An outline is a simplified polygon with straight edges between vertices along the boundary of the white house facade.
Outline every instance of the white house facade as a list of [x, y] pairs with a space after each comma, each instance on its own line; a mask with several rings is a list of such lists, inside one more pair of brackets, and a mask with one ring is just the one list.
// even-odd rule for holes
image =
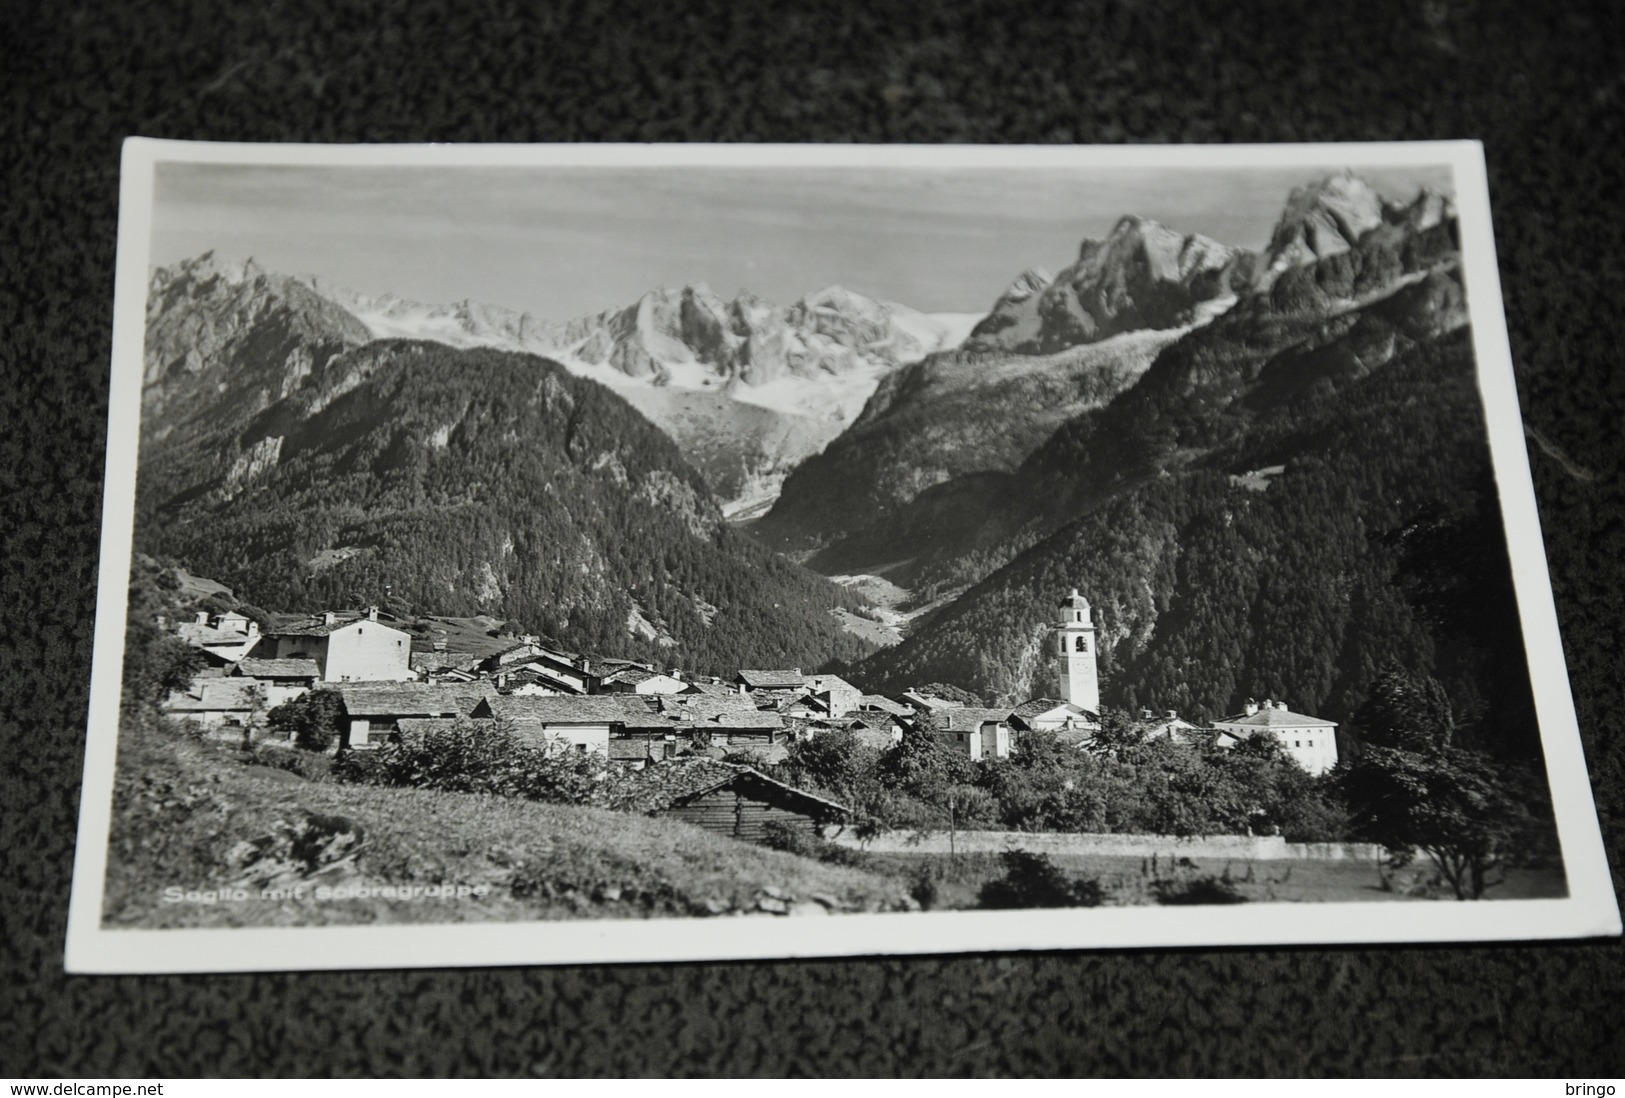
[[[1242, 713], [1214, 721], [1212, 727], [1240, 741], [1261, 734], [1272, 734], [1283, 749], [1311, 774], [1318, 775], [1333, 769], [1337, 763], [1336, 722], [1290, 711], [1284, 702], [1267, 700], [1261, 705], [1249, 702]], [[1222, 735], [1219, 742], [1223, 745], [1225, 741]]]

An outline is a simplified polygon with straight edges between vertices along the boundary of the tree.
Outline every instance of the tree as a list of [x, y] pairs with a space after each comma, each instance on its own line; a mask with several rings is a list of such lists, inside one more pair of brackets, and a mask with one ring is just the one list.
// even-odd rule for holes
[[[1368, 749], [1363, 758], [1344, 775], [1344, 786], [1356, 834], [1382, 844], [1402, 860], [1419, 850], [1427, 855], [1460, 899], [1480, 899], [1487, 889], [1504, 880], [1504, 869], [1532, 848], [1536, 827], [1530, 812], [1482, 755], [1452, 747], [1423, 752], [1376, 746]], [[1499, 880], [1490, 876], [1503, 870]]]
[[336, 691], [325, 689], [315, 689], [272, 709], [267, 716], [267, 725], [273, 731], [283, 733], [299, 747], [314, 751], [325, 751], [342, 732], [345, 712], [342, 696]]
[[1443, 687], [1430, 676], [1390, 665], [1374, 681], [1369, 697], [1354, 716], [1353, 722], [1363, 734], [1366, 743], [1409, 751], [1421, 752], [1450, 746], [1454, 741], [1455, 724], [1451, 703]]
[[197, 673], [207, 665], [207, 660], [200, 650], [149, 625], [138, 623], [127, 629], [123, 675], [127, 697], [140, 704], [151, 705], [160, 702], [172, 692], [187, 689]]
[[956, 784], [969, 784], [975, 780], [974, 766], [968, 757], [952, 752], [940, 742], [937, 733], [942, 729], [942, 719], [936, 712], [927, 710], [917, 716], [913, 725], [905, 729], [902, 740], [882, 755], [876, 771], [883, 785], [933, 804], [946, 804], [947, 789]]
[[1146, 742], [1151, 726], [1148, 722], [1131, 717], [1125, 710], [1103, 706], [1100, 715], [1101, 726], [1089, 743], [1091, 750], [1111, 752], [1140, 745]]

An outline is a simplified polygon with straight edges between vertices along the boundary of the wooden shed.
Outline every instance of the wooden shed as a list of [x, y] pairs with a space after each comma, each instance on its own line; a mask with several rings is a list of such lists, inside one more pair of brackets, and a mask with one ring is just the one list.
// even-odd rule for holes
[[841, 822], [850, 814], [845, 806], [774, 780], [749, 767], [704, 758], [652, 763], [640, 773], [647, 784], [632, 806], [650, 814], [677, 819], [732, 838], [760, 842], [766, 837], [766, 824], [777, 821], [816, 836], [827, 825]]

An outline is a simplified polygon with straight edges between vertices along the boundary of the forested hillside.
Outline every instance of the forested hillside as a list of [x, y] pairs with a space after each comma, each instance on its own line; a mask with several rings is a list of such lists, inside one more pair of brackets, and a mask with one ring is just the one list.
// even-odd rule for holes
[[666, 437], [611, 391], [533, 355], [384, 340], [299, 368], [284, 384], [267, 386], [263, 371], [235, 390], [227, 380], [210, 414], [151, 418], [145, 423], [136, 547], [222, 580], [261, 606], [308, 610], [384, 601], [398, 613], [493, 614], [583, 648], [659, 659], [704, 672], [774, 664], [810, 666], [862, 654], [862, 644], [842, 632], [829, 611], [851, 597], [727, 527], [702, 481]]
[[1285, 698], [1294, 709], [1347, 722], [1378, 672], [1390, 662], [1443, 680], [1462, 720], [1464, 737], [1517, 756], [1534, 749], [1534, 724], [1453, 241], [1453, 221], [1418, 232], [1370, 232], [1356, 248], [1283, 273], [1270, 287], [1167, 348], [1135, 386], [1106, 407], [1069, 420], [1015, 473], [986, 490], [994, 504], [983, 521], [915, 565], [922, 586], [976, 585], [912, 638], [861, 663], [852, 673], [869, 688], [942, 680], [1010, 699], [1054, 693], [1039, 646], [1055, 600], [1075, 585], [1089, 595], [1099, 624], [1105, 703], [1177, 710], [1196, 719], [1236, 710], [1248, 696]]

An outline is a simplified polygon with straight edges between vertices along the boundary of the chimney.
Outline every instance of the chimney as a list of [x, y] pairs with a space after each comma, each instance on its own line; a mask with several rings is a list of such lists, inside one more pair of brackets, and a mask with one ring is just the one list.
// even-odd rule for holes
[[378, 608], [375, 606], [370, 606], [367, 611], [367, 619], [375, 623], [378, 619]]
[[258, 621], [254, 619], [250, 619], [247, 623], [247, 635], [250, 637], [258, 637], [260, 628]]
[[1255, 699], [1249, 698], [1244, 707], [1244, 715], [1249, 716], [1255, 715], [1258, 711], [1259, 707]]
[[208, 615], [207, 611], [197, 611], [195, 615], [195, 624], [205, 627], [208, 623]]
[[1286, 702], [1278, 700], [1275, 705], [1275, 708], [1280, 711], [1286, 711], [1287, 709]]
[[1168, 709], [1166, 712], [1166, 720], [1173, 721], [1177, 719], [1177, 711], [1173, 709]]
[[335, 624], [336, 620], [336, 613], [332, 611], [326, 611], [323, 615], [323, 624], [327, 626], [331, 626]]

